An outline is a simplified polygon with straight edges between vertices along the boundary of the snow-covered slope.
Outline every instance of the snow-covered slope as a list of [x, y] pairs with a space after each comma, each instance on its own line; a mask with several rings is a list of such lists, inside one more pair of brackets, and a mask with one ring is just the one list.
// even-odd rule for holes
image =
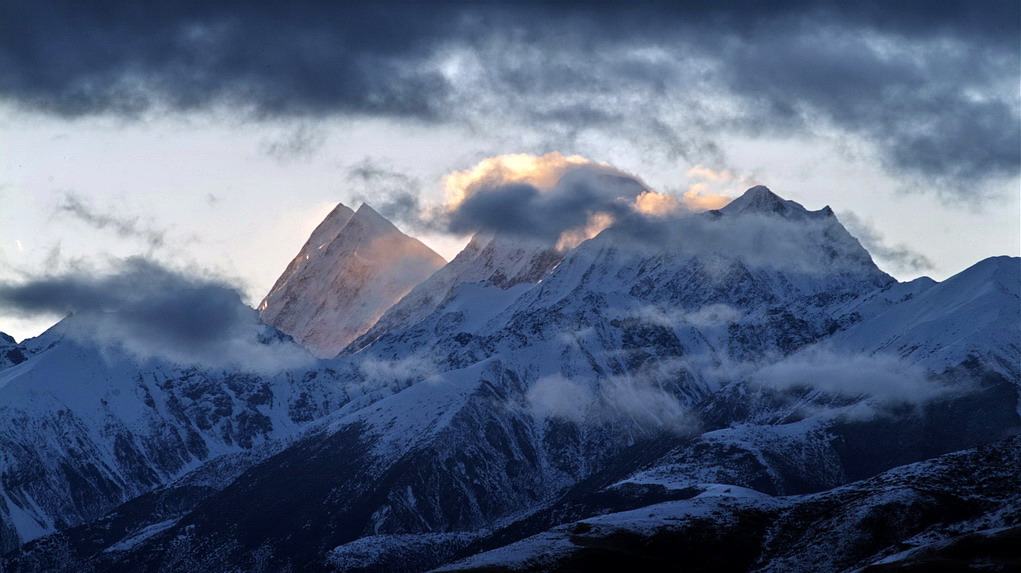
[[325, 358], [333, 357], [350, 342], [371, 327], [386, 310], [445, 263], [442, 258], [419, 241], [404, 234], [366, 204], [354, 212], [340, 204], [319, 225], [260, 305], [259, 309], [265, 322], [292, 336], [318, 356]]
[[[0, 372], [0, 543], [6, 550], [52, 531], [95, 519], [123, 502], [170, 481], [217, 456], [251, 450], [267, 442], [291, 436], [305, 424], [338, 407], [347, 397], [341, 388], [324, 380], [334, 375], [316, 365], [296, 371], [251, 371], [240, 365], [211, 367], [175, 363], [156, 356], [140, 357], [118, 346], [99, 344], [85, 315], [67, 318], [41, 338], [60, 338], [23, 362]], [[259, 335], [268, 355], [290, 345], [292, 352], [305, 354], [302, 348], [268, 327], [252, 325], [265, 331]]]
[[[828, 209], [811, 213], [793, 202], [788, 214], [778, 214], [771, 208], [747, 209], [736, 215], [711, 212], [664, 222], [651, 222], [639, 229], [610, 229], [578, 246], [546, 276], [531, 269], [548, 269], [554, 257], [497, 257], [496, 262], [530, 261], [528, 277], [542, 277], [541, 282], [513, 281], [510, 289], [497, 289], [484, 279], [480, 284], [457, 280], [463, 267], [485, 278], [493, 275], [491, 259], [475, 254], [488, 251], [474, 242], [456, 260], [413, 291], [380, 321], [380, 335], [364, 353], [386, 361], [424, 354], [452, 366], [465, 365], [505, 351], [548, 343], [552, 356], [562, 352], [578, 353], [578, 359], [559, 358], [564, 376], [571, 376], [576, 364], [596, 364], [595, 372], [619, 373], [681, 355], [714, 363], [769, 353], [783, 355], [838, 330], [854, 309], [849, 303], [896, 282], [873, 264], [867, 252], [847, 233]], [[659, 349], [651, 352], [653, 338]], [[759, 195], [761, 187], [748, 192]]]
[[835, 335], [827, 344], [846, 353], [862, 354], [891, 353], [936, 372], [955, 365], [970, 357], [980, 358], [1003, 374], [1016, 380], [1021, 380], [1021, 263], [1018, 257], [993, 257], [982, 261], [910, 298]]
[[[756, 363], [700, 406], [703, 423], [718, 427], [675, 449], [635, 476], [635, 480], [688, 484], [721, 478], [772, 493], [818, 491], [883, 468], [978, 444], [1021, 431], [1021, 375], [1018, 371], [1018, 339], [1021, 335], [1021, 307], [1017, 294], [1021, 281], [1018, 258], [997, 257], [980, 262], [942, 283], [916, 281], [890, 286], [841, 306], [853, 316], [838, 332], [771, 365]], [[877, 448], [876, 443], [886, 435], [902, 436]], [[767, 373], [772, 383], [762, 385], [763, 373]]]

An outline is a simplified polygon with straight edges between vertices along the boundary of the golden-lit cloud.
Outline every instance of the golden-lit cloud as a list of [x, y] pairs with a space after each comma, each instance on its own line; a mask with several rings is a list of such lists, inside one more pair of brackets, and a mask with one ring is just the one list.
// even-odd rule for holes
[[685, 173], [691, 182], [687, 189], [681, 195], [681, 200], [685, 208], [695, 211], [718, 209], [728, 204], [736, 197], [741, 195], [746, 189], [755, 185], [755, 181], [750, 175], [737, 173], [728, 169], [716, 170], [697, 163]]
[[602, 212], [591, 215], [585, 225], [581, 227], [564, 231], [559, 237], [556, 245], [556, 249], [561, 252], [570, 250], [586, 240], [594, 237], [614, 223], [614, 218], [611, 214]]
[[478, 208], [486, 193], [492, 198], [509, 195], [507, 185], [521, 184], [529, 186], [532, 190], [518, 195], [519, 200], [502, 204], [494, 214], [491, 208], [486, 208], [486, 217], [491, 225], [512, 227], [516, 223], [520, 224], [518, 231], [527, 236], [552, 238], [558, 251], [569, 250], [615, 223], [616, 216], [637, 209], [636, 196], [651, 193], [642, 203], [647, 209], [662, 213], [664, 206], [654, 206], [653, 193], [635, 176], [621, 171], [607, 164], [593, 161], [581, 156], [552, 152], [544, 155], [514, 154], [488, 158], [468, 169], [452, 173], [444, 178], [446, 212], [455, 217]]
[[565, 156], [558, 152], [551, 152], [541, 156], [526, 154], [510, 154], [486, 158], [471, 168], [451, 173], [444, 178], [444, 186], [447, 209], [453, 209], [475, 190], [479, 188], [514, 183], [527, 183], [541, 190], [551, 189], [569, 168], [586, 165], [609, 167], [605, 164], [600, 164], [577, 155]]
[[689, 186], [676, 191], [660, 192], [652, 189], [637, 177], [604, 163], [599, 163], [580, 156], [552, 152], [541, 156], [522, 154], [504, 155], [488, 158], [467, 169], [454, 172], [444, 178], [446, 197], [444, 209], [452, 230], [508, 232], [554, 242], [559, 250], [569, 250], [607, 228], [633, 218], [661, 219], [680, 214], [722, 208], [741, 192], [738, 188], [747, 178], [728, 170], [717, 171], [698, 164], [688, 170]]
[[654, 217], [663, 217], [683, 211], [702, 211], [720, 208], [731, 202], [733, 197], [712, 193], [704, 183], [697, 183], [690, 187], [679, 197], [654, 191], [646, 191], [636, 197], [634, 207], [637, 212]]
[[682, 206], [680, 201], [673, 195], [664, 194], [653, 191], [645, 191], [636, 197], [634, 207], [637, 212], [647, 215], [662, 217], [677, 212]]
[[688, 170], [686, 174], [688, 177], [711, 181], [721, 181], [726, 182], [737, 181], [743, 179], [729, 170], [724, 170], [716, 171], [699, 164], [697, 164]]
[[705, 184], [701, 183], [696, 183], [683, 193], [682, 199], [685, 207], [691, 210], [696, 211], [718, 209], [730, 203], [734, 197], [710, 192]]

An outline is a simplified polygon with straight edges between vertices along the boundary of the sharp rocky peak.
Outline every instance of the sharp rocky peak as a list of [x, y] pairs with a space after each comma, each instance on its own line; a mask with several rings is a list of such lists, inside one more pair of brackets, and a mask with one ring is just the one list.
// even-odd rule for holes
[[296, 339], [320, 357], [333, 357], [352, 340], [370, 328], [383, 313], [419, 283], [445, 264], [445, 260], [419, 241], [406, 235], [367, 204], [362, 204], [355, 212], [340, 204], [323, 222], [277, 281], [259, 308], [264, 321]]
[[808, 218], [834, 217], [834, 213], [830, 207], [826, 206], [816, 211], [810, 211], [800, 204], [794, 201], [782, 198], [763, 185], [758, 185], [749, 189], [742, 195], [714, 213], [721, 213], [726, 215], [751, 214], [777, 215], [785, 218], [798, 220]]
[[767, 187], [763, 185], [758, 185], [747, 190], [743, 195], [724, 207], [720, 211], [725, 214], [754, 213], [788, 215], [795, 214], [804, 214], [808, 212], [803, 206], [793, 201], [784, 199], [774, 193]]
[[309, 254], [325, 244], [332, 242], [353, 217], [355, 213], [354, 211], [342, 203], [338, 203], [335, 207], [323, 220], [312, 233], [306, 243], [302, 248], [300, 255]]
[[400, 233], [400, 230], [391, 222], [376, 211], [367, 203], [363, 203], [354, 214], [349, 224], [358, 229], [362, 229], [373, 235], [381, 235], [395, 233]]

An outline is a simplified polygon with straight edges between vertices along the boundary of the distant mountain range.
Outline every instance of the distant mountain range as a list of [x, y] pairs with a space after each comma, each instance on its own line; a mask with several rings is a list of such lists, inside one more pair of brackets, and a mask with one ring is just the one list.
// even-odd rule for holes
[[641, 570], [739, 571], [954, 570], [970, 567], [1021, 567], [1021, 258], [988, 258], [940, 283], [926, 277], [902, 284], [880, 270], [828, 207], [813, 212], [758, 185], [722, 209], [614, 225], [570, 250], [533, 237], [481, 232], [449, 263], [365, 205], [354, 211], [340, 204], [318, 227], [262, 302], [256, 336], [267, 352], [311, 353], [320, 358], [274, 370], [248, 365], [203, 367], [102, 345], [88, 336], [88, 316], [71, 316], [39, 337], [22, 342], [0, 337], [0, 571], [518, 571]]

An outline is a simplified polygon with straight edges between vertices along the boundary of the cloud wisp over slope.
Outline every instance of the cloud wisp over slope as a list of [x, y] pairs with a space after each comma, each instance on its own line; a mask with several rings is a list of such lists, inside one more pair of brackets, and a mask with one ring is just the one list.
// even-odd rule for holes
[[120, 349], [140, 359], [161, 358], [180, 363], [216, 367], [233, 366], [255, 371], [273, 371], [310, 364], [313, 358], [300, 347], [261, 323], [256, 312], [243, 303], [235, 287], [222, 279], [170, 269], [145, 258], [128, 258], [106, 274], [83, 268], [19, 283], [0, 283], [0, 304], [19, 315], [75, 315], [64, 323], [63, 333], [85, 344], [95, 344], [104, 349]]

